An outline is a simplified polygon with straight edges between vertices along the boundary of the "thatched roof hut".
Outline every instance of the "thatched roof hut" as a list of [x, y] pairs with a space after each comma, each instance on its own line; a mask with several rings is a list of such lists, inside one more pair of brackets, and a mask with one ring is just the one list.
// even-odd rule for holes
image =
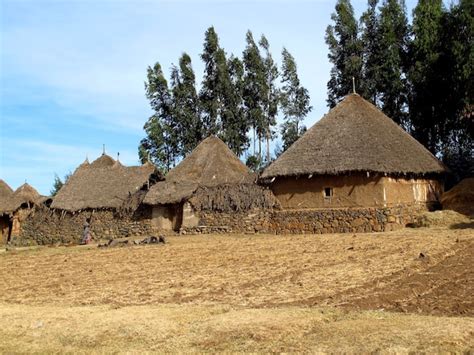
[[264, 171], [260, 178], [266, 179], [277, 177], [315, 174], [326, 175], [340, 175], [353, 172], [364, 172], [397, 175], [421, 176], [446, 173], [446, 168], [429, 151], [377, 108], [357, 94], [350, 94], [319, 121], [315, 124], [296, 142]]
[[9, 186], [4, 182], [0, 179], [0, 195], [2, 196], [0, 200], [0, 213], [10, 213], [14, 212], [19, 209], [22, 205], [26, 204], [31, 206], [32, 205], [40, 203], [43, 201], [43, 197], [32, 186], [27, 183], [23, 184], [17, 189], [13, 193]]
[[139, 166], [128, 167], [124, 166], [106, 154], [103, 155], [90, 164], [87, 160], [79, 166], [54, 198], [51, 208], [70, 211], [77, 211], [87, 209], [118, 209], [135, 193], [147, 185], [152, 175], [156, 173], [155, 167], [149, 163]]
[[11, 188], [4, 180], [0, 179], [0, 214], [7, 213], [9, 209], [9, 203], [10, 199], [13, 194], [13, 190]]
[[211, 136], [202, 141], [189, 156], [188, 156], [166, 175], [165, 180], [154, 185], [147, 194], [143, 203], [152, 205], [161, 204], [171, 204], [178, 203], [190, 197], [200, 187], [206, 187], [208, 188], [227, 185], [249, 184], [255, 182], [255, 176], [228, 147], [224, 142], [217, 137]]
[[198, 226], [224, 223], [221, 219], [221, 215], [215, 217], [214, 222], [202, 218], [205, 213], [212, 215], [220, 212], [231, 216], [235, 211], [244, 213], [256, 209], [269, 209], [279, 204], [270, 190], [256, 184], [256, 175], [250, 171], [228, 147], [224, 142], [215, 136], [211, 136], [201, 142], [192, 153], [166, 175], [165, 181], [159, 182], [150, 188], [142, 203], [151, 206], [152, 224], [160, 230], [179, 230]]

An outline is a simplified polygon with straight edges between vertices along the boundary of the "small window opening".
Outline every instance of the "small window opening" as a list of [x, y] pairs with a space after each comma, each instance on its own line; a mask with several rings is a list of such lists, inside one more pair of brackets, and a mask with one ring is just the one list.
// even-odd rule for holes
[[329, 198], [333, 196], [333, 189], [331, 187], [328, 187], [324, 188], [324, 196], [325, 198]]

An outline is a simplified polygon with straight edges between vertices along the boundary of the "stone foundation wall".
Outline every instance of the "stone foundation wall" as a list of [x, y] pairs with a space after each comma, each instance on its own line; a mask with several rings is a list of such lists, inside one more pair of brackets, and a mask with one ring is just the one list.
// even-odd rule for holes
[[192, 228], [182, 228], [180, 233], [213, 233], [217, 232], [230, 233], [265, 233], [288, 234], [300, 234], [304, 233], [319, 234], [327, 233], [376, 232], [396, 230], [414, 222], [417, 215], [428, 209], [425, 205], [407, 207], [367, 208], [325, 209], [285, 210], [263, 211], [251, 211], [247, 213], [231, 213], [208, 212], [202, 211], [198, 213], [200, 219], [199, 226]]
[[299, 210], [275, 211], [272, 216], [271, 229], [278, 234], [287, 234], [310, 233], [316, 234], [333, 233], [355, 233], [391, 231], [402, 228], [409, 223], [413, 223], [416, 216], [422, 212], [428, 210], [423, 206], [414, 206], [412, 207], [370, 208], [344, 209]]
[[270, 210], [253, 210], [248, 212], [238, 212], [232, 213], [203, 211], [195, 212], [200, 221], [196, 227], [182, 227], [179, 232], [183, 234], [220, 233], [272, 233], [271, 222], [273, 212]]
[[[223, 233], [240, 233], [251, 234], [256, 233], [299, 234], [348, 233], [377, 232], [395, 230], [403, 227], [407, 224], [415, 222], [415, 218], [422, 212], [427, 210], [426, 205], [378, 208], [315, 209], [293, 210], [253, 210], [245, 212], [226, 213], [205, 211], [195, 212], [200, 221], [196, 227], [181, 228], [180, 234]], [[94, 211], [86, 211], [74, 214], [51, 210], [46, 208], [37, 208], [30, 211], [21, 221], [19, 231], [12, 235], [11, 244], [19, 246], [28, 245], [38, 245], [78, 243], [82, 239], [83, 226], [86, 218], [92, 215], [91, 228], [94, 240], [107, 240], [130, 236], [143, 236], [156, 235], [163, 231], [156, 229], [152, 223], [151, 209], [140, 210], [132, 216], [122, 216], [113, 211], [106, 210]]]
[[53, 210], [46, 208], [37, 208], [30, 211], [29, 215], [23, 219], [19, 225], [19, 230], [13, 231], [10, 243], [17, 246], [38, 245], [79, 243], [82, 238], [84, 223], [87, 217], [91, 217], [91, 229], [92, 235], [95, 240], [107, 240], [130, 236], [147, 236], [152, 235], [156, 232], [151, 225], [151, 218], [148, 216], [149, 210], [140, 210], [132, 216], [123, 216], [114, 211], [110, 210], [83, 211], [79, 213], [72, 213]]

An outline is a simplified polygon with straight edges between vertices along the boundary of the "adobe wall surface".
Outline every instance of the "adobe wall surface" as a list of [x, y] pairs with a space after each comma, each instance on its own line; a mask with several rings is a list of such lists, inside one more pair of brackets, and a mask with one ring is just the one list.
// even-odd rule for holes
[[[443, 185], [440, 181], [429, 179], [415, 179], [395, 178], [362, 174], [343, 176], [308, 176], [277, 178], [271, 185], [272, 190], [279, 201], [283, 209], [333, 208], [348, 207], [388, 207], [400, 205], [412, 205], [438, 201], [443, 189]], [[332, 196], [326, 198], [324, 188], [332, 188]]]
[[444, 189], [443, 183], [437, 180], [431, 179], [409, 179], [401, 178], [383, 177], [382, 180], [386, 203], [388, 205], [406, 204], [427, 203], [439, 202]]
[[94, 239], [97, 240], [103, 239], [107, 240], [129, 236], [146, 236], [151, 235], [156, 231], [151, 224], [150, 210], [141, 210], [133, 216], [120, 216], [116, 212], [109, 210], [83, 211], [79, 213], [71, 214], [73, 213], [52, 210], [45, 208], [35, 208], [19, 224], [19, 229], [12, 231], [10, 244], [19, 246], [24, 245], [38, 245], [78, 243], [81, 241], [86, 218], [91, 217], [91, 231]]
[[[273, 192], [279, 201], [283, 209], [329, 208], [348, 207], [383, 206], [383, 186], [381, 177], [370, 177], [359, 175], [352, 175], [350, 176], [314, 176], [310, 178], [307, 176], [278, 178], [272, 183], [271, 188]], [[324, 189], [328, 187], [333, 189], [333, 193], [332, 197], [328, 198], [324, 196]]]

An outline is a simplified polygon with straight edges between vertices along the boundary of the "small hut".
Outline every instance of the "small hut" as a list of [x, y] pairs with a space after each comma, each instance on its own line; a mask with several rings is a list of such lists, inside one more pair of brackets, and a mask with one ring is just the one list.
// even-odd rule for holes
[[[240, 212], [245, 213], [253, 209], [261, 208], [271, 208], [275, 205], [276, 201], [269, 190], [256, 185], [256, 177], [227, 146], [223, 141], [213, 135], [204, 140], [195, 148], [193, 152], [166, 174], [165, 180], [154, 185], [147, 194], [143, 202], [152, 207], [152, 220], [155, 227], [161, 230], [179, 230], [212, 224], [216, 225], [233, 224], [229, 219], [225, 221], [221, 219], [222, 216]], [[204, 218], [205, 214], [211, 218]]]
[[345, 207], [385, 207], [435, 203], [443, 190], [443, 179], [446, 169], [429, 151], [377, 108], [357, 94], [350, 94], [312, 127], [297, 141], [265, 170], [261, 176], [263, 182], [270, 185], [272, 190], [284, 209], [334, 208]]
[[27, 221], [23, 224], [19, 244], [25, 245], [34, 244], [73, 243], [80, 241], [85, 221], [89, 219], [94, 239], [112, 239], [129, 235], [142, 235], [151, 232], [147, 224], [141, 222], [148, 219], [141, 216], [140, 204], [149, 186], [162, 178], [153, 165], [149, 163], [139, 166], [126, 167], [105, 153], [90, 164], [87, 160], [76, 168], [74, 172], [54, 197], [49, 208], [37, 208]]
[[26, 183], [22, 185], [16, 190], [13, 193], [11, 189], [2, 179], [0, 182], [0, 193], [2, 197], [0, 202], [1, 226], [2, 243], [5, 244], [18, 237], [21, 231], [21, 225], [29, 216], [36, 205], [40, 205], [45, 199], [33, 187]]

